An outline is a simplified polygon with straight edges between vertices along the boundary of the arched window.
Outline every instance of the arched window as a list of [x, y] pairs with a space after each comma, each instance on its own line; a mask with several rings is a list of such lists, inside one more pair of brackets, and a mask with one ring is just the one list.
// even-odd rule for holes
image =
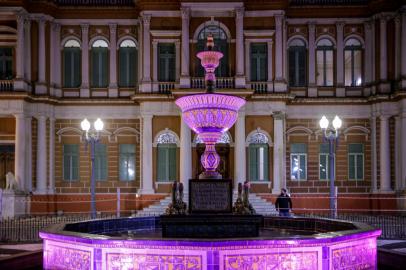
[[307, 55], [306, 46], [303, 40], [296, 38], [289, 43], [288, 55], [289, 71], [289, 85], [292, 87], [302, 87], [306, 86], [307, 68]]
[[268, 163], [269, 147], [268, 143], [269, 141], [268, 136], [259, 131], [253, 133], [249, 136], [247, 140], [249, 151], [249, 181], [269, 181], [269, 161]]
[[344, 56], [345, 66], [345, 86], [362, 86], [362, 48], [361, 43], [356, 38], [351, 38], [346, 41], [345, 46]]
[[178, 140], [175, 134], [168, 130], [163, 131], [156, 139], [157, 151], [157, 181], [159, 182], [176, 181], [177, 156], [177, 146]]
[[65, 42], [63, 50], [63, 88], [76, 88], [80, 87], [81, 81], [81, 50], [80, 45], [78, 41], [73, 39], [70, 39]]
[[[210, 34], [214, 37], [214, 49], [223, 53], [223, 57], [221, 58], [220, 63], [215, 72], [216, 76], [221, 77], [229, 77], [229, 67], [228, 69], [229, 58], [228, 53], [229, 49], [228, 38], [226, 33], [220, 26], [215, 24], [205, 26], [198, 34], [197, 50], [198, 52], [202, 51], [206, 49], [207, 36]], [[200, 61], [196, 61], [197, 65], [197, 76], [204, 77], [204, 70], [200, 64]]]
[[317, 86], [333, 86], [334, 82], [334, 48], [333, 44], [329, 39], [323, 38], [317, 44], [317, 52], [316, 56], [317, 62]]
[[101, 39], [98, 39], [93, 42], [91, 50], [91, 86], [94, 88], [104, 88], [108, 86], [108, 80], [109, 76], [108, 71], [108, 46], [107, 42]]
[[119, 87], [135, 87], [137, 80], [137, 57], [138, 59], [137, 49], [136, 45], [134, 41], [129, 39], [121, 41], [119, 48]]

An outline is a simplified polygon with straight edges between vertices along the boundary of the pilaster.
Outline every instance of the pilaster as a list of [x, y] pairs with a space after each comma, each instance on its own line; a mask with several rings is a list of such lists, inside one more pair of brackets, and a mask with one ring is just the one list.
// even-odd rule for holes
[[31, 192], [32, 190], [32, 131], [31, 127], [32, 123], [32, 120], [31, 116], [27, 116], [26, 118], [25, 116], [25, 123], [26, 127], [25, 128], [26, 132], [25, 134], [25, 138], [26, 146], [25, 144], [26, 155], [25, 164], [26, 168], [25, 173], [25, 186], [24, 190], [28, 191], [26, 192]]
[[244, 7], [240, 7], [235, 9], [235, 13], [236, 35], [236, 66], [235, 87], [238, 88], [245, 88], [246, 82], [246, 80], [244, 72], [244, 57], [242, 57], [244, 54], [244, 38], [243, 34], [244, 16]]
[[54, 194], [55, 192], [55, 118], [51, 117], [49, 119], [49, 166], [48, 164], [49, 172], [49, 177], [48, 194]]
[[389, 93], [390, 91], [390, 85], [388, 82], [388, 78], [387, 49], [387, 20], [386, 16], [381, 16], [379, 20], [380, 22], [380, 74], [379, 72], [380, 76], [379, 92], [382, 93]]
[[17, 17], [17, 37], [16, 60], [16, 77], [14, 81], [14, 90], [19, 91], [27, 91], [28, 89], [25, 77], [24, 76], [24, 65], [25, 51], [24, 46], [25, 38], [24, 23], [26, 18], [26, 14], [22, 13], [18, 13], [16, 17]]
[[337, 57], [336, 76], [337, 82], [336, 95], [337, 97], [341, 97], [345, 96], [344, 75], [344, 37], [343, 33], [345, 24], [344, 22], [337, 22], [336, 25], [337, 34], [336, 51], [337, 54], [336, 59]]
[[31, 76], [31, 21], [28, 17], [24, 22], [25, 34], [24, 38], [25, 44], [24, 58], [25, 62], [24, 67], [25, 71], [24, 73], [25, 79], [29, 85], [30, 88], [30, 86], [32, 77]]
[[109, 24], [110, 34], [110, 45], [109, 52], [110, 58], [109, 65], [110, 63], [109, 70], [109, 83], [108, 96], [111, 97], [118, 97], [117, 73], [117, 24]]
[[[183, 183], [185, 192], [188, 193], [189, 189], [189, 181], [192, 177], [192, 165], [191, 158], [192, 154], [191, 147], [191, 130], [182, 118], [181, 117], [180, 147], [180, 182]], [[188, 200], [188, 198], [186, 195], [185, 199]]]
[[15, 171], [14, 169], [15, 178], [18, 184], [18, 189], [25, 191], [26, 183], [25, 185], [26, 179], [25, 171], [26, 165], [25, 167], [26, 159], [26, 139], [25, 141], [26, 135], [26, 122], [25, 117], [23, 113], [18, 113], [20, 114], [15, 114], [15, 152], [15, 156], [14, 160], [15, 164]]
[[35, 86], [35, 93], [38, 94], [47, 94], [46, 76], [45, 72], [46, 66], [45, 42], [45, 27], [46, 21], [44, 17], [40, 17], [38, 20], [38, 80]]
[[285, 114], [282, 112], [274, 112], [273, 116], [274, 122], [274, 136], [273, 159], [274, 164], [273, 171], [273, 185], [272, 194], [279, 194], [281, 190], [281, 186], [283, 182], [283, 166], [285, 165], [285, 161], [283, 160], [284, 154], [284, 128]]
[[47, 169], [46, 163], [47, 159], [46, 134], [46, 118], [43, 114], [37, 117], [38, 122], [37, 131], [37, 152], [36, 185], [36, 194], [46, 194], [47, 190], [47, 178], [46, 167]]
[[181, 41], [182, 45], [181, 64], [180, 84], [180, 88], [190, 88], [190, 77], [189, 70], [190, 60], [189, 37], [190, 15], [190, 8], [181, 8], [182, 24], [182, 34]]
[[315, 64], [315, 22], [314, 24], [313, 22], [308, 24], [308, 52], [309, 56], [308, 63], [308, 95], [309, 97], [313, 97], [317, 96], [316, 76], [315, 71], [316, 73]]
[[247, 178], [246, 171], [246, 157], [245, 134], [245, 111], [239, 110], [238, 117], [235, 126], [235, 134], [234, 157], [234, 191], [237, 191], [238, 183], [244, 183]]
[[142, 183], [140, 193], [143, 194], [154, 194], [152, 174], [152, 170], [153, 170], [152, 166], [153, 162], [152, 153], [152, 122], [153, 114], [143, 114], [142, 117], [142, 179]]
[[283, 75], [284, 74], [283, 69], [284, 69], [283, 62], [283, 54], [284, 56], [283, 47], [283, 27], [284, 15], [275, 15], [275, 66], [279, 68], [275, 68], [275, 92], [284, 92], [287, 90], [287, 86], [286, 81]]
[[141, 82], [140, 89], [142, 92], [146, 92], [151, 91], [151, 70], [150, 43], [151, 45], [150, 38], [150, 27], [151, 15], [147, 14], [142, 15], [143, 31], [143, 78]]
[[82, 44], [81, 43], [82, 48], [81, 53], [82, 57], [81, 58], [82, 68], [81, 73], [82, 71], [82, 82], [80, 90], [80, 97], [90, 97], [89, 82], [89, 25], [87, 24], [81, 24]]
[[381, 115], [380, 118], [380, 192], [392, 192], [391, 185], [390, 161], [390, 146], [389, 123], [389, 115]]

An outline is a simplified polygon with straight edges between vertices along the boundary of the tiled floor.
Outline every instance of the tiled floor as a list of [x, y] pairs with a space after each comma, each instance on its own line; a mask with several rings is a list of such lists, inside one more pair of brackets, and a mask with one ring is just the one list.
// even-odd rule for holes
[[0, 242], [0, 258], [2, 258], [13, 255], [28, 251], [35, 251], [42, 250], [42, 243], [24, 244], [1, 244]]

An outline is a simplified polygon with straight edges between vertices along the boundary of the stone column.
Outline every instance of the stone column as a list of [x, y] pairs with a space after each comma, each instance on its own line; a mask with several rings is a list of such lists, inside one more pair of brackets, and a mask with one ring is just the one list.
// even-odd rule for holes
[[400, 192], [403, 188], [402, 181], [402, 152], [401, 154], [402, 146], [402, 133], [401, 135], [402, 129], [402, 120], [401, 116], [395, 116], [395, 168], [395, 190]]
[[49, 177], [48, 194], [54, 194], [55, 192], [55, 141], [55, 118], [51, 117], [49, 119], [49, 167], [48, 165], [49, 171]]
[[38, 122], [37, 131], [37, 158], [36, 179], [37, 183], [36, 188], [36, 194], [46, 194], [47, 184], [47, 175], [46, 170], [47, 166], [46, 164], [47, 160], [46, 135], [46, 118], [43, 114], [37, 117]]
[[345, 91], [344, 64], [344, 36], [343, 34], [345, 22], [338, 22], [336, 23], [337, 37], [337, 44], [336, 51], [337, 55], [336, 56], [337, 60], [336, 79], [337, 79], [336, 94], [337, 97], [343, 97], [346, 95]]
[[380, 74], [380, 82], [379, 89], [380, 93], [389, 93], [390, 89], [390, 85], [387, 81], [388, 77], [387, 56], [387, 21], [386, 17], [382, 16], [380, 19]]
[[364, 23], [365, 38], [365, 47], [364, 68], [364, 80], [363, 84], [365, 85], [364, 90], [364, 96], [370, 96], [371, 94], [371, 87], [373, 67], [372, 64], [372, 41], [373, 43], [372, 34], [372, 27], [373, 25], [371, 21], [368, 21]]
[[153, 65], [152, 84], [152, 89], [154, 92], [158, 91], [158, 41], [153, 40], [152, 42], [153, 58], [152, 56]]
[[176, 75], [175, 80], [177, 82], [179, 82], [180, 78], [180, 43], [179, 41], [175, 41], [175, 77]]
[[245, 72], [247, 80], [247, 81], [251, 82], [250, 69], [250, 42], [249, 40], [245, 40], [245, 64], [246, 68]]
[[283, 159], [284, 139], [284, 120], [285, 118], [283, 112], [276, 112], [273, 114], [274, 124], [274, 136], [273, 159], [273, 185], [272, 194], [279, 194], [281, 189], [281, 185], [283, 177], [282, 173], [283, 171], [283, 167], [285, 163]]
[[24, 190], [28, 192], [32, 192], [32, 130], [31, 128], [32, 120], [31, 116], [27, 116], [25, 119], [25, 126], [26, 135], [25, 139], [26, 145], [25, 144], [26, 155], [25, 164], [26, 168], [25, 179], [25, 185]]
[[82, 71], [81, 69], [82, 75], [82, 83], [80, 91], [80, 97], [90, 97], [89, 84], [89, 36], [88, 38], [89, 32], [89, 25], [87, 24], [82, 24], [81, 27], [82, 36], [81, 53]]
[[389, 124], [389, 116], [385, 115], [381, 115], [380, 118], [380, 192], [387, 192], [391, 191], [391, 183], [390, 162], [390, 147]]
[[246, 152], [245, 137], [246, 139], [245, 132], [245, 111], [242, 110], [238, 113], [238, 117], [235, 126], [235, 134], [234, 157], [234, 191], [237, 191], [238, 183], [243, 183], [247, 179], [246, 170]]
[[377, 138], [376, 133], [377, 135], [376, 124], [376, 118], [375, 113], [373, 113], [370, 119], [371, 123], [371, 192], [375, 194], [378, 190], [377, 185]]
[[117, 73], [117, 24], [109, 24], [110, 32], [110, 45], [109, 52], [110, 56], [109, 69], [109, 83], [108, 96], [111, 97], [118, 97]]
[[52, 22], [51, 27], [51, 40], [50, 44], [51, 48], [50, 59], [51, 66], [50, 73], [50, 95], [60, 97], [62, 96], [61, 89], [61, 61], [60, 38], [60, 29], [61, 27], [59, 23]]
[[142, 18], [143, 26], [143, 78], [141, 83], [140, 88], [142, 92], [147, 92], [151, 91], [151, 75], [150, 52], [150, 25], [151, 15], [144, 14]]
[[267, 42], [267, 53], [268, 57], [267, 61], [268, 67], [268, 72], [267, 87], [268, 91], [271, 91], [273, 88], [273, 44], [272, 40]]
[[36, 94], [47, 94], [46, 79], [45, 69], [46, 69], [45, 38], [45, 25], [46, 21], [45, 18], [41, 17], [38, 21], [38, 81], [35, 86], [35, 90]]
[[400, 167], [402, 168], [401, 174], [402, 184], [402, 189], [405, 190], [406, 188], [406, 138], [406, 111], [404, 111], [401, 115], [401, 139], [402, 137], [401, 144], [401, 160], [402, 162]]
[[401, 14], [401, 25], [402, 23], [401, 32], [401, 68], [400, 66], [401, 72], [401, 81], [400, 88], [404, 90], [406, 90], [406, 9], [404, 8]]
[[245, 88], [246, 86], [244, 70], [244, 38], [243, 34], [244, 16], [244, 7], [240, 7], [235, 9], [235, 13], [236, 35], [236, 66], [235, 87], [238, 88]]
[[181, 8], [182, 22], [182, 36], [181, 41], [182, 45], [181, 64], [180, 87], [183, 88], [190, 88], [190, 76], [189, 72], [190, 58], [189, 35], [190, 13], [190, 9], [188, 8]]
[[[191, 156], [192, 158], [191, 143], [191, 130], [181, 117], [180, 151], [180, 181], [184, 186], [185, 193], [188, 193], [189, 189], [189, 181], [192, 177], [192, 161]], [[185, 200], [188, 201], [188, 196], [185, 196]]]
[[27, 91], [27, 86], [24, 75], [24, 69], [25, 61], [24, 63], [25, 55], [24, 43], [25, 37], [24, 28], [24, 24], [26, 17], [26, 15], [22, 13], [18, 13], [20, 14], [17, 14], [17, 37], [16, 60], [16, 77], [14, 81], [14, 89], [18, 91]]
[[19, 189], [24, 190], [26, 186], [25, 181], [26, 181], [25, 177], [26, 177], [25, 173], [26, 145], [26, 124], [24, 114], [15, 114], [16, 123], [15, 134], [15, 170], [14, 172], [16, 181], [17, 181]]
[[24, 70], [25, 68], [24, 74], [26, 80], [30, 85], [31, 81], [31, 33], [31, 21], [28, 17], [24, 24], [25, 30], [25, 35], [24, 39], [25, 43], [24, 60]]
[[141, 194], [153, 194], [154, 192], [153, 186], [152, 171], [153, 170], [152, 166], [153, 162], [152, 151], [152, 121], [153, 115], [147, 114], [142, 116], [143, 121], [142, 134], [142, 181]]
[[313, 23], [309, 23], [308, 28], [308, 53], [309, 57], [308, 62], [308, 96], [311, 97], [315, 97], [317, 96], [316, 75], [316, 69], [315, 62], [316, 58], [315, 54], [316, 52], [315, 37], [315, 24]]
[[283, 76], [284, 72], [283, 71], [284, 68], [283, 63], [283, 25], [284, 15], [275, 15], [275, 67], [276, 65], [275, 74], [275, 91], [278, 92], [285, 92], [287, 89], [287, 85], [284, 77]]

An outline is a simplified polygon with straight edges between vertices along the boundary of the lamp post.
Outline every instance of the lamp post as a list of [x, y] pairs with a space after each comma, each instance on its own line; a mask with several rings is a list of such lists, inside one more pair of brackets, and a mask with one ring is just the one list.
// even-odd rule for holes
[[330, 189], [330, 211], [331, 217], [336, 218], [337, 216], [337, 212], [336, 195], [334, 183], [335, 179], [335, 173], [334, 169], [335, 169], [334, 163], [335, 155], [335, 151], [338, 144], [339, 136], [339, 130], [342, 125], [342, 120], [336, 115], [332, 122], [333, 129], [329, 128], [329, 120], [324, 115], [320, 120], [319, 124], [323, 132], [324, 139], [328, 141], [329, 145], [329, 167]]
[[90, 146], [91, 162], [91, 189], [90, 187], [91, 193], [91, 217], [92, 219], [96, 218], [96, 208], [95, 187], [95, 168], [94, 164], [95, 158], [95, 148], [98, 143], [100, 138], [99, 133], [103, 129], [104, 125], [103, 121], [99, 117], [94, 123], [94, 129], [90, 130], [91, 126], [90, 122], [85, 118], [81, 123], [81, 127], [84, 132], [85, 130], [86, 149], [88, 144]]

